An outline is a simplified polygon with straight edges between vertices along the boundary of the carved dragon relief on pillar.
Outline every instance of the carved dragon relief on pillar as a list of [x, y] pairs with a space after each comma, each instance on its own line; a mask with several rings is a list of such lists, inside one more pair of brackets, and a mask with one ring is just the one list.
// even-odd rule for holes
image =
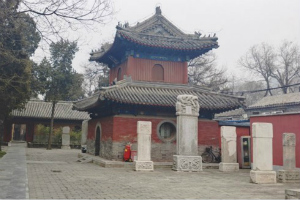
[[180, 95], [177, 97], [176, 108], [176, 115], [186, 115], [199, 116], [199, 111], [200, 107], [198, 102], [198, 98], [197, 96], [189, 95]]

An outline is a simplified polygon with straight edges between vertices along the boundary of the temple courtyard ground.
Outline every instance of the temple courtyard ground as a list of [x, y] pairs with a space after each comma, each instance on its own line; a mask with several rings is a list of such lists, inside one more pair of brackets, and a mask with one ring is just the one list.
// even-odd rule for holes
[[[242, 169], [238, 172], [225, 173], [221, 172], [217, 169], [204, 169], [203, 172], [195, 173], [173, 171], [169, 168], [161, 168], [157, 169], [153, 172], [136, 172], [129, 168], [104, 168], [92, 163], [86, 163], [78, 162], [78, 156], [79, 150], [63, 150], [57, 149], [49, 150], [33, 148], [27, 148], [23, 145], [13, 145], [5, 150], [9, 153], [4, 157], [4, 160], [0, 159], [0, 169], [3, 176], [0, 175], [0, 185], [3, 190], [0, 191], [0, 198], [19, 198], [42, 199], [210, 199], [285, 199], [285, 189], [299, 189], [299, 183], [287, 183], [267, 184], [263, 185], [253, 184], [249, 182], [249, 170]], [[9, 177], [19, 173], [15, 180]], [[26, 196], [19, 196], [25, 192]], [[27, 173], [27, 176], [22, 176], [23, 173]], [[15, 187], [19, 187], [19, 191]]]

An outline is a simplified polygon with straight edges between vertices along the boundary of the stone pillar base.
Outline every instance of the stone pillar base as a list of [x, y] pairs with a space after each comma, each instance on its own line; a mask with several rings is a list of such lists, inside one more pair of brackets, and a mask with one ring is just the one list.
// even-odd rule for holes
[[300, 199], [300, 189], [286, 189], [285, 192], [285, 199]]
[[153, 171], [154, 169], [153, 161], [134, 161], [135, 171]]
[[289, 182], [300, 182], [300, 170], [295, 169], [293, 170], [281, 170], [277, 171], [277, 178], [278, 182], [282, 183]]
[[272, 184], [276, 183], [276, 172], [274, 171], [257, 171], [251, 170], [250, 173], [250, 182], [258, 184]]
[[197, 172], [202, 171], [202, 157], [200, 156], [189, 156], [177, 155], [173, 155], [173, 165], [172, 169], [176, 171], [180, 171]]
[[226, 172], [239, 171], [239, 163], [225, 163], [221, 162], [219, 165], [219, 170], [223, 172]]
[[71, 149], [70, 146], [63, 146], [65, 145], [61, 146], [61, 149]]

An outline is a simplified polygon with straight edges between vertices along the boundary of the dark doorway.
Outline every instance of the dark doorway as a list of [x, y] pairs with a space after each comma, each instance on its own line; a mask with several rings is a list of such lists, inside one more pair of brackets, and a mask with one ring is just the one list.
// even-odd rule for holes
[[99, 156], [100, 152], [100, 130], [99, 125], [96, 130], [95, 146], [95, 156]]
[[13, 129], [13, 140], [16, 141], [25, 141], [26, 137], [26, 124], [14, 124]]

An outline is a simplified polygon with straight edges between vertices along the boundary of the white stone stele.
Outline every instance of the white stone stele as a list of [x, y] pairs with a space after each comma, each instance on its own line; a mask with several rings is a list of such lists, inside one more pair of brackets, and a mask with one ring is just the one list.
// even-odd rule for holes
[[296, 169], [295, 155], [296, 139], [296, 135], [293, 133], [283, 133], [283, 168], [285, 169], [277, 171], [277, 178], [278, 182], [284, 183], [285, 182], [300, 182], [300, 170]]
[[134, 161], [135, 169], [137, 171], [152, 171], [154, 170], [154, 166], [152, 161], [151, 160], [151, 139], [152, 127], [152, 123], [149, 121], [138, 121], [137, 124], [137, 133], [138, 137], [137, 146], [137, 159], [138, 160]]
[[253, 148], [253, 166], [251, 171], [250, 172], [250, 182], [254, 183], [263, 184], [271, 184], [276, 183], [276, 172], [271, 170], [273, 170], [273, 153], [272, 149], [273, 127], [271, 123], [253, 123], [252, 126]]
[[221, 129], [221, 151], [222, 161], [219, 165], [219, 170], [223, 172], [238, 171], [239, 169], [239, 165], [237, 162], [237, 158], [236, 145], [237, 147], [236, 140], [237, 136], [236, 135], [236, 127], [230, 126], [222, 126]]
[[84, 120], [82, 123], [81, 139], [81, 145], [86, 145], [87, 143], [88, 128], [88, 121], [90, 120]]
[[188, 171], [197, 172], [202, 171], [202, 157], [198, 155], [198, 119], [200, 106], [199, 105], [197, 96], [189, 95], [179, 95], [177, 98], [176, 107], [177, 123], [176, 146], [176, 155], [173, 155], [173, 165], [172, 169], [176, 171]]
[[70, 127], [68, 126], [64, 127], [63, 127], [62, 142], [61, 150], [62, 149], [71, 149], [70, 146], [70, 133], [69, 135], [70, 131]]

